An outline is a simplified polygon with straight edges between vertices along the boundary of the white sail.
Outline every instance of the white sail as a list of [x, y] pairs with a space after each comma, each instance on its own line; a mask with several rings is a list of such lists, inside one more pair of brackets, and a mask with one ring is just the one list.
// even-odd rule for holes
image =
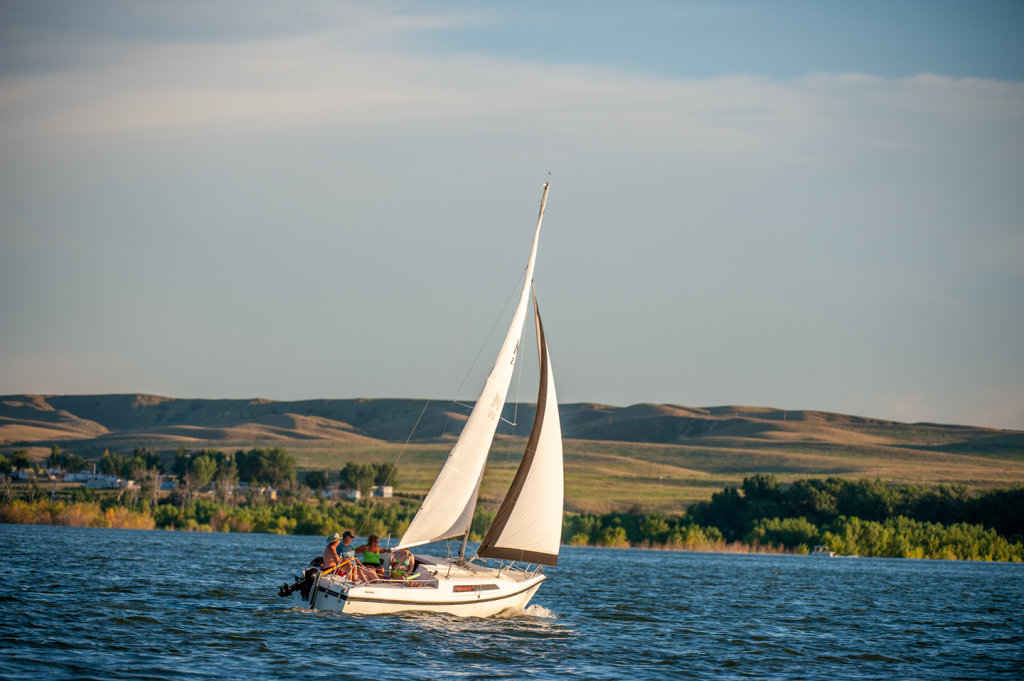
[[470, 528], [482, 474], [504, 404], [513, 373], [531, 290], [540, 230], [544, 214], [549, 185], [545, 182], [540, 210], [520, 300], [504, 343], [470, 416], [436, 480], [398, 547], [411, 547], [465, 534]]
[[561, 536], [563, 503], [563, 456], [560, 421], [551, 362], [535, 296], [534, 303], [540, 361], [540, 383], [537, 406], [534, 422], [523, 459], [507, 494], [477, 553], [481, 557], [512, 560], [556, 566]]

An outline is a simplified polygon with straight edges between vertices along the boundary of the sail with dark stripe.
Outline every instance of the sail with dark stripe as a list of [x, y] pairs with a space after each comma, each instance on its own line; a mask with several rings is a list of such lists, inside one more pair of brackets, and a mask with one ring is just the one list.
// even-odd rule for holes
[[562, 445], [560, 422], [551, 363], [536, 296], [534, 291], [534, 308], [540, 358], [540, 379], [536, 413], [524, 455], [511, 486], [477, 552], [477, 556], [547, 565], [557, 565], [562, 525], [563, 496]]

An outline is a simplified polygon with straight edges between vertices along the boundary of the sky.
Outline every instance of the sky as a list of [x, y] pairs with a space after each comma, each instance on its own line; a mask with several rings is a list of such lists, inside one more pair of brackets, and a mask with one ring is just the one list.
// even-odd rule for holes
[[[832, 411], [888, 419], [1024, 429], [1024, 8], [1020, 2], [345, 2], [0, 2], [0, 394], [146, 393], [189, 398], [476, 398], [512, 315], [509, 300], [526, 265], [540, 184], [552, 181], [535, 279], [561, 402], [731, 404]], [[537, 357], [526, 353], [508, 399], [535, 400]]]

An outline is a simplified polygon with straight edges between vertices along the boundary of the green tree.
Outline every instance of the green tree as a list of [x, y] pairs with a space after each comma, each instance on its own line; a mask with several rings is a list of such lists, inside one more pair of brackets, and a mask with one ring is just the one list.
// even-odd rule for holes
[[310, 489], [317, 490], [327, 488], [329, 479], [327, 472], [312, 471], [306, 475], [306, 485], [310, 487]]
[[10, 475], [13, 471], [14, 467], [11, 461], [10, 461], [0, 453], [0, 473], [6, 475]]
[[294, 481], [296, 477], [294, 457], [286, 450], [280, 447], [273, 447], [265, 452], [263, 456], [263, 478], [276, 488], [286, 481]]
[[123, 475], [122, 471], [126, 462], [126, 458], [118, 455], [107, 450], [105, 450], [102, 456], [99, 464], [99, 468], [102, 473], [117, 476]]
[[155, 447], [148, 448], [140, 446], [133, 451], [133, 456], [143, 460], [144, 461], [146, 470], [155, 470], [161, 473], [164, 471], [163, 458], [161, 454], [157, 451]]
[[84, 470], [87, 466], [86, 460], [80, 456], [73, 454], [65, 453], [61, 455], [62, 462], [61, 466], [65, 472], [78, 472]]
[[245, 482], [253, 483], [262, 481], [263, 475], [263, 460], [264, 450], [257, 448], [253, 448], [247, 452], [240, 450], [236, 451], [234, 456], [238, 471], [239, 480]]
[[346, 489], [359, 489], [359, 484], [360, 468], [359, 464], [350, 461], [346, 463], [344, 467], [339, 472], [339, 476], [340, 484]]
[[32, 467], [32, 463], [25, 450], [21, 450], [14, 453], [12, 457], [12, 464], [16, 470], [21, 471], [26, 470]]
[[229, 458], [219, 464], [215, 478], [216, 488], [216, 493], [219, 500], [235, 502], [234, 490], [238, 483], [238, 472], [237, 467], [233, 459]]
[[339, 477], [342, 485], [347, 489], [358, 489], [363, 499], [368, 498], [379, 474], [379, 468], [373, 464], [360, 465], [354, 462], [347, 462], [345, 466], [339, 473]]
[[196, 456], [191, 459], [190, 472], [194, 473], [196, 487], [201, 488], [207, 486], [214, 478], [217, 472], [218, 466], [216, 460], [205, 454]]
[[48, 467], [53, 468], [61, 468], [63, 462], [60, 447], [57, 445], [52, 445], [51, 452], [48, 458]]
[[388, 463], [376, 464], [376, 472], [374, 478], [374, 484], [382, 486], [386, 484], [394, 487], [398, 486], [399, 476], [399, 471], [397, 465], [392, 465]]
[[642, 539], [654, 543], [664, 543], [667, 539], [671, 529], [669, 524], [664, 516], [660, 514], [652, 514], [647, 516], [641, 525], [640, 530]]
[[818, 528], [802, 518], [770, 519], [763, 519], [757, 522], [754, 527], [744, 538], [745, 543], [757, 545], [782, 546], [789, 548], [795, 548], [801, 544], [809, 545], [818, 540]]
[[183, 445], [180, 445], [175, 452], [173, 467], [173, 472], [179, 479], [183, 479], [186, 474], [189, 470], [191, 457], [186, 449]]
[[599, 543], [601, 546], [617, 548], [627, 548], [629, 545], [625, 528], [621, 527], [608, 527], [603, 529]]

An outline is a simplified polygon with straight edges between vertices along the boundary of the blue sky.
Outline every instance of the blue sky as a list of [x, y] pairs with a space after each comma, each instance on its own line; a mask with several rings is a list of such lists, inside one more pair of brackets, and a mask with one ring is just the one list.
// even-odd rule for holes
[[[474, 396], [490, 362], [473, 362], [512, 288], [530, 245], [520, 234], [447, 374], [442, 370], [549, 170], [553, 184], [536, 276], [562, 402], [748, 404], [1024, 429], [1024, 197], [1024, 11], [1019, 3], [515, 3], [1, 3], [0, 21], [0, 394], [146, 392], [185, 397], [426, 397]], [[530, 401], [536, 386], [527, 364], [519, 396]]]

